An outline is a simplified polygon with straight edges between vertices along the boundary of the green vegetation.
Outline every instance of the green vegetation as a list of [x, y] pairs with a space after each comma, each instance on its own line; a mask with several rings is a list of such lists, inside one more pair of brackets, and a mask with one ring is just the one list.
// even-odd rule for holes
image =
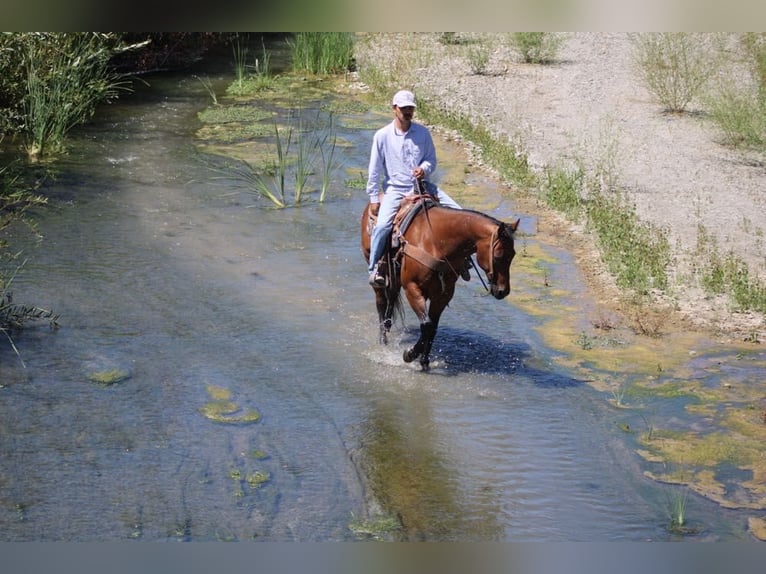
[[736, 147], [751, 148], [763, 151], [766, 147], [766, 33], [748, 33], [741, 36], [739, 45], [749, 81], [737, 81], [726, 74], [722, 74], [721, 80], [712, 91], [706, 102], [712, 120], [722, 131], [725, 143]]
[[6, 128], [13, 124], [25, 134], [27, 151], [30, 157], [36, 159], [63, 151], [65, 134], [75, 126], [90, 120], [98, 104], [116, 96], [119, 90], [128, 88], [124, 79], [110, 68], [110, 61], [116, 54], [137, 46], [125, 46], [118, 33], [84, 33], [4, 33], [0, 35], [0, 66], [7, 75], [0, 83], [0, 101], [10, 102], [10, 106], [3, 110]]
[[688, 487], [680, 487], [680, 493], [679, 489], [675, 489], [667, 495], [667, 502], [666, 509], [669, 520], [669, 531], [680, 534], [691, 533], [687, 528], [686, 523], [686, 510], [689, 490]]
[[484, 40], [478, 40], [480, 41], [468, 43], [466, 49], [466, 54], [472, 73], [479, 75], [487, 74], [487, 69], [493, 49], [492, 43]]
[[[17, 356], [21, 358], [11, 336], [12, 332], [22, 328], [27, 321], [40, 320], [47, 320], [53, 328], [57, 325], [58, 316], [50, 310], [31, 305], [15, 303], [11, 289], [15, 277], [24, 265], [24, 261], [19, 263], [20, 253], [12, 252], [6, 240], [0, 235], [0, 333], [5, 336]], [[12, 225], [21, 225], [36, 234], [35, 224], [27, 212], [34, 207], [45, 205], [46, 200], [25, 186], [18, 174], [13, 174], [11, 166], [0, 167], [0, 233]]]
[[98, 383], [105, 386], [109, 386], [123, 382], [131, 377], [130, 372], [119, 368], [114, 368], [114, 369], [95, 371], [88, 374], [88, 378], [90, 381]]
[[766, 285], [751, 275], [748, 265], [739, 257], [732, 252], [725, 255], [721, 255], [716, 244], [704, 226], [700, 224], [698, 228], [698, 254], [705, 254], [700, 257], [701, 263], [699, 267], [700, 280], [703, 286], [709, 293], [718, 294], [728, 293], [738, 307], [743, 310], [755, 310], [766, 314]]
[[[311, 179], [315, 178], [319, 180], [316, 188], [319, 192], [318, 202], [324, 202], [330, 184], [332, 175], [339, 164], [335, 156], [337, 140], [333, 115], [329, 114], [325, 120], [319, 112], [313, 121], [308, 121], [297, 111], [298, 125], [294, 125], [295, 120], [291, 119], [286, 126], [280, 127], [275, 121], [273, 132], [274, 156], [260, 165], [244, 159], [239, 160], [234, 163], [229, 162], [222, 168], [217, 168], [223, 177], [233, 177], [245, 185], [245, 189], [270, 202], [280, 209], [289, 205], [296, 206], [306, 201], [306, 193], [314, 190], [310, 186]], [[294, 181], [291, 199], [288, 194], [290, 178]]]
[[596, 233], [604, 261], [620, 286], [630, 288], [644, 295], [650, 289], [665, 289], [667, 285], [666, 268], [670, 261], [670, 246], [665, 233], [654, 226], [638, 219], [634, 207], [628, 204], [620, 194], [595, 192], [585, 206], [585, 210], [589, 227]]
[[294, 70], [313, 74], [326, 75], [346, 72], [352, 68], [353, 62], [353, 55], [354, 37], [352, 33], [344, 32], [297, 32], [289, 43], [292, 53], [292, 59]]
[[715, 72], [716, 68], [711, 62], [711, 55], [705, 43], [705, 36], [682, 32], [670, 32], [666, 33], [643, 33], [632, 35], [636, 67], [640, 77], [666, 110], [672, 112], [683, 112], [692, 100], [700, 94], [702, 89]]
[[554, 61], [563, 42], [563, 38], [558, 34], [547, 32], [517, 32], [509, 34], [508, 40], [509, 45], [515, 50], [524, 63], [544, 64], [548, 64]]
[[234, 61], [235, 80], [226, 90], [227, 95], [234, 96], [248, 96], [272, 88], [275, 78], [271, 72], [271, 54], [266, 48], [262, 38], [262, 47], [261, 58], [254, 57], [252, 65], [248, 63], [249, 50], [248, 45], [248, 36], [240, 37], [239, 33], [235, 35], [232, 48]]
[[366, 520], [357, 518], [352, 515], [352, 519], [348, 526], [351, 531], [357, 538], [378, 541], [387, 540], [396, 533], [402, 530], [402, 526], [400, 522], [396, 517], [383, 515], [375, 515]]
[[204, 416], [210, 420], [218, 423], [239, 424], [252, 424], [258, 422], [261, 418], [260, 413], [254, 409], [249, 409], [245, 410], [239, 405], [231, 400], [231, 392], [225, 388], [213, 385], [208, 385], [206, 389], [207, 393], [211, 400], [197, 410]]

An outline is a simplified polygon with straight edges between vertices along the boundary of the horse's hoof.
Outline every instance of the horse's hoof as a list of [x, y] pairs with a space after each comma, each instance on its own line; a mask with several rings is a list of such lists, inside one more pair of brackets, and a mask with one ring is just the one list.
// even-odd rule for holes
[[413, 361], [416, 357], [418, 355], [416, 355], [409, 350], [405, 350], [403, 353], [403, 359], [405, 363], [409, 363]]
[[426, 361], [421, 360], [421, 368], [423, 372], [428, 372], [430, 369], [430, 363], [428, 360], [424, 360]]

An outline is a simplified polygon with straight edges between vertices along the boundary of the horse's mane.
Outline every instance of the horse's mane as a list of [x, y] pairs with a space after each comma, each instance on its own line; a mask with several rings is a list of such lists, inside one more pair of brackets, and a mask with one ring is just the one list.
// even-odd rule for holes
[[[443, 209], [447, 209], [456, 212], [466, 213], [470, 213], [481, 216], [489, 220], [498, 226], [504, 223], [506, 223], [490, 215], [480, 211], [466, 208], [462, 209], [457, 209], [452, 207], [444, 206], [437, 206]], [[510, 226], [505, 225], [512, 234], [514, 232]]]

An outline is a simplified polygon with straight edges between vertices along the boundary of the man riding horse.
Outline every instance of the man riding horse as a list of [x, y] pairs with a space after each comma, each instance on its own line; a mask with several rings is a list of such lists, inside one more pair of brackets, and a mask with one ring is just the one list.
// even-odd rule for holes
[[[435, 147], [429, 130], [421, 124], [412, 122], [416, 106], [415, 96], [410, 90], [400, 90], [393, 96], [392, 104], [394, 119], [375, 133], [371, 150], [366, 191], [369, 197], [371, 214], [378, 217], [371, 236], [371, 251], [369, 261], [369, 283], [374, 286], [384, 286], [386, 280], [378, 263], [386, 250], [386, 245], [393, 227], [394, 219], [404, 197], [419, 191], [422, 187], [443, 206], [462, 209], [457, 203], [436, 185], [428, 181], [437, 166]], [[470, 259], [466, 259], [466, 265], [460, 270], [461, 278], [470, 281]], [[381, 179], [384, 190], [382, 201], [380, 195]]]

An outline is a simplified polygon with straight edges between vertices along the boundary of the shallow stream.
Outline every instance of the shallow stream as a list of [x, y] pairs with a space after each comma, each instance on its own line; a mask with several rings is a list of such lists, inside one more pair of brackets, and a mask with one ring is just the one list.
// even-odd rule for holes
[[[0, 345], [0, 536], [4, 541], [211, 540], [326, 541], [365, 539], [547, 541], [735, 540], [748, 537], [744, 516], [691, 493], [685, 512], [701, 531], [685, 538], [669, 532], [667, 511], [678, 489], [647, 478], [628, 436], [618, 426], [621, 414], [575, 370], [562, 365], [540, 332], [541, 318], [517, 305], [515, 291], [501, 303], [485, 295], [478, 280], [460, 284], [437, 335], [430, 374], [401, 362], [401, 349], [414, 338], [416, 320], [410, 311], [387, 349], [378, 345], [373, 299], [359, 247], [358, 219], [366, 200], [363, 190], [346, 187], [343, 180], [365, 170], [373, 130], [386, 116], [338, 117], [338, 136], [349, 144], [326, 200], [279, 210], [213, 175], [195, 143], [198, 112], [210, 104], [208, 95], [190, 75], [168, 75], [101, 110], [92, 125], [72, 134], [70, 154], [56, 165], [57, 178], [43, 189], [51, 204], [37, 215], [43, 244], [26, 246], [29, 260], [13, 284], [18, 299], [54, 309], [61, 316], [59, 330], [36, 324], [13, 336], [26, 367], [6, 344]], [[466, 187], [449, 191], [457, 200], [506, 220], [521, 214], [525, 248], [547, 255], [550, 281], [581, 295], [581, 281], [569, 255], [538, 242], [533, 221], [515, 208], [495, 182], [479, 173], [466, 176]], [[436, 140], [445, 171], [464, 161], [454, 143]]]

